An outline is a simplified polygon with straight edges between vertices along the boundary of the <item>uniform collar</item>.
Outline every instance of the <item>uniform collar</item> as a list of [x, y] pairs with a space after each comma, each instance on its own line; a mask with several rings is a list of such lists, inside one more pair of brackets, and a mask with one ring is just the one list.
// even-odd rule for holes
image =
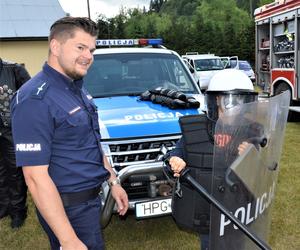
[[56, 80], [52, 82], [58, 87], [64, 88], [66, 87], [76, 91], [76, 89], [81, 89], [83, 84], [83, 79], [75, 80], [73, 80], [62, 74], [47, 64], [47, 62], [46, 62], [43, 67], [43, 71], [48, 75], [50, 75]]

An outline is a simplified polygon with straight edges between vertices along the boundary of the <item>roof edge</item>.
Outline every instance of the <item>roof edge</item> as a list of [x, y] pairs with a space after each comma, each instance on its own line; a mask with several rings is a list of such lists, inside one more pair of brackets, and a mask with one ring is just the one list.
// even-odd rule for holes
[[48, 37], [0, 37], [0, 41], [47, 41], [48, 39]]

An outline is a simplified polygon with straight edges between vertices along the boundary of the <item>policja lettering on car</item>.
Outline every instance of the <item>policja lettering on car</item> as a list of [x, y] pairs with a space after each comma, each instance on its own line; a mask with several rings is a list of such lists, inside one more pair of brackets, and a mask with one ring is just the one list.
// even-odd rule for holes
[[171, 112], [165, 113], [159, 112], [157, 113], [141, 114], [137, 114], [132, 116], [132, 115], [125, 116], [125, 120], [130, 121], [130, 120], [134, 120], [138, 121], [145, 120], [164, 119], [177, 117], [178, 118], [183, 116], [183, 114], [179, 112], [177, 112], [174, 114]]

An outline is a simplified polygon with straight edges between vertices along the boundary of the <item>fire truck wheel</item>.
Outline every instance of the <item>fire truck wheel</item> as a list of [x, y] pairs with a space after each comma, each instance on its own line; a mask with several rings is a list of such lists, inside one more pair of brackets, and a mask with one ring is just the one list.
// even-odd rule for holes
[[[279, 83], [279, 86], [278, 84], [274, 91], [274, 95], [276, 95], [280, 94], [285, 91], [289, 91], [290, 92], [290, 96], [292, 95], [291, 91], [289, 87], [286, 83]], [[296, 120], [297, 119], [296, 116], [295, 112], [290, 111], [288, 115], [288, 121], [291, 122]], [[292, 98], [291, 96], [290, 105], [291, 106], [292, 104]]]
[[289, 86], [285, 83], [279, 83], [279, 84], [275, 89], [274, 94], [276, 95], [280, 94], [285, 91], [288, 90], [290, 93], [291, 95], [291, 92]]

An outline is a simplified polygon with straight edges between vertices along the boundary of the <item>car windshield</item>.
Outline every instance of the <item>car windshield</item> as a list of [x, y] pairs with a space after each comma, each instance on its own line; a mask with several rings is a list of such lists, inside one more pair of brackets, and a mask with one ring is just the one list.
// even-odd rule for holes
[[250, 64], [246, 61], [239, 61], [239, 69], [244, 70], [251, 70], [251, 68]]
[[216, 58], [217, 59], [211, 58], [213, 59], [201, 59], [195, 60], [195, 67], [197, 71], [201, 71], [216, 70], [220, 70], [224, 69], [224, 65], [221, 60], [222, 59]]
[[102, 97], [124, 95], [137, 95], [142, 93], [147, 90], [162, 87], [170, 89], [174, 89], [186, 93], [198, 93], [195, 87], [192, 79], [183, 63], [174, 54], [150, 53], [115, 53], [113, 54], [104, 54], [94, 55], [94, 61], [86, 76], [84, 78], [84, 85], [93, 97]]

